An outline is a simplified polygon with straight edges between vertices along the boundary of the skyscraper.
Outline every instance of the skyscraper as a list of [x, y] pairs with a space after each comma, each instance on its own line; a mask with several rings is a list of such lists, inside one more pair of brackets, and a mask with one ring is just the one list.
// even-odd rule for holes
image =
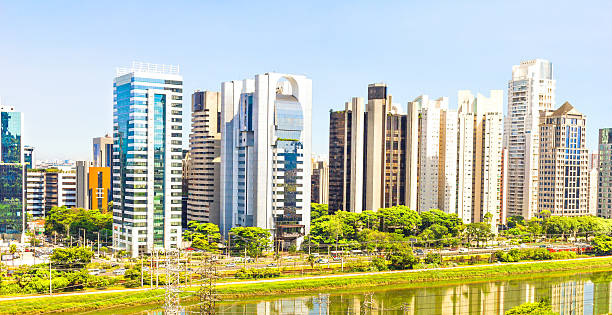
[[457, 214], [466, 222], [484, 222], [488, 213], [491, 219], [490, 223], [494, 226], [504, 223], [504, 215], [502, 205], [502, 178], [503, 167], [502, 163], [503, 143], [503, 90], [491, 90], [489, 98], [479, 93], [474, 97], [470, 91], [459, 91], [458, 98], [459, 125], [461, 125], [458, 135], [459, 142], [457, 144], [459, 165], [457, 187], [459, 191], [458, 196], [462, 211]]
[[112, 167], [112, 155], [113, 137], [109, 135], [105, 135], [104, 137], [93, 138], [93, 167]]
[[114, 135], [112, 172], [113, 176], [113, 247], [128, 251], [134, 257], [141, 253], [150, 253], [156, 250], [178, 248], [181, 243], [182, 141], [182, 79], [178, 66], [162, 65], [134, 62], [130, 68], [119, 68], [114, 83]]
[[329, 200], [329, 194], [328, 190], [329, 186], [329, 167], [327, 159], [313, 157], [312, 160], [311, 192], [311, 202], [314, 203], [324, 204], [328, 204]]
[[561, 216], [574, 216], [595, 215], [595, 209], [589, 209], [589, 194], [588, 151], [586, 147], [586, 117], [575, 109], [569, 102], [565, 102], [562, 106], [555, 110], [543, 110], [540, 115], [539, 134], [539, 182], [538, 207], [539, 211], [548, 210], [552, 215]]
[[365, 119], [363, 98], [355, 97], [350, 101], [345, 103], [345, 109], [341, 111], [330, 111], [329, 162], [329, 179], [328, 183], [329, 203], [328, 208], [330, 213], [341, 211], [361, 212], [363, 208], [364, 196], [363, 185], [364, 167], [364, 151], [365, 133], [364, 129]]
[[187, 221], [194, 221], [219, 224], [220, 194], [221, 134], [220, 113], [221, 107], [221, 93], [208, 91], [197, 91], [192, 94], [192, 126], [190, 138], [190, 158], [189, 173], [187, 174], [189, 185], [188, 189], [189, 193], [187, 204]]
[[224, 234], [233, 226], [254, 226], [272, 230], [276, 240], [282, 240], [285, 246], [298, 243], [310, 229], [311, 129], [312, 81], [304, 76], [287, 74], [265, 73], [246, 80], [226, 82], [222, 83], [221, 100], [221, 120], [223, 137], [221, 143], [221, 229]]
[[524, 61], [512, 67], [512, 77], [508, 85], [508, 109], [505, 121], [504, 140], [504, 147], [508, 148], [507, 209], [508, 216], [520, 215], [528, 219], [538, 213], [538, 182], [539, 160], [538, 153], [539, 149], [538, 128], [540, 111], [553, 109], [555, 105], [555, 81], [553, 77], [553, 67], [550, 61], [539, 59]]
[[25, 172], [22, 137], [23, 129], [23, 118], [22, 113], [14, 111], [14, 108], [0, 105], [0, 219], [0, 238], [3, 240], [22, 240], [25, 232], [25, 201], [24, 203], [25, 192], [24, 188]]
[[599, 159], [598, 163], [599, 167], [598, 184], [597, 191], [598, 189], [597, 216], [607, 218], [612, 218], [612, 128], [604, 128], [599, 130]]

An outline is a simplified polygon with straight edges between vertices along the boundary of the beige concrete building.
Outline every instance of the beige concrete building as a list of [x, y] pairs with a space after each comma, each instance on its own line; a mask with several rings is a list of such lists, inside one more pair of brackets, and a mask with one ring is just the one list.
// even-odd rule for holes
[[569, 102], [566, 102], [556, 110], [545, 110], [540, 113], [539, 138], [540, 147], [539, 156], [539, 178], [538, 211], [549, 210], [553, 215], [562, 216], [574, 216], [595, 215], [595, 209], [589, 209], [589, 194], [588, 151], [586, 147], [586, 116], [577, 111]]
[[[330, 201], [329, 206], [331, 212], [341, 210], [358, 212], [406, 204], [414, 209], [412, 200], [416, 200], [415, 192], [416, 188], [416, 178], [412, 175], [413, 182], [408, 179], [410, 175], [409, 159], [416, 160], [416, 153], [410, 150], [416, 141], [408, 135], [417, 134], [417, 130], [412, 128], [410, 116], [403, 113], [400, 106], [392, 103], [392, 97], [388, 94], [386, 85], [381, 83], [368, 85], [368, 102], [364, 110], [362, 98], [353, 98], [350, 103], [345, 103], [345, 111], [331, 111], [330, 116], [330, 178], [329, 187]], [[414, 186], [409, 185], [414, 182]]]
[[311, 203], [328, 204], [329, 202], [329, 166], [327, 158], [313, 157], [311, 162], [312, 164], [311, 187]]
[[[459, 151], [459, 158], [465, 161], [458, 166], [464, 169], [459, 172], [466, 178], [458, 178], [464, 192], [459, 196], [469, 198], [461, 202], [464, 221], [469, 222], [483, 222], [487, 212], [492, 215], [492, 225], [502, 224], [502, 189], [503, 113], [503, 90], [492, 90], [489, 98], [479, 93], [474, 97], [470, 91], [459, 91], [458, 97], [459, 105], [459, 116], [464, 125], [472, 128], [461, 128], [458, 136], [460, 140]], [[465, 215], [471, 201], [471, 220], [468, 221]], [[466, 191], [471, 189], [471, 198], [467, 196]], [[469, 156], [472, 152], [471, 162]], [[470, 189], [464, 187], [470, 185]]]
[[553, 77], [553, 67], [551, 62], [540, 59], [521, 61], [523, 62], [512, 67], [512, 78], [508, 84], [508, 109], [505, 121], [504, 140], [504, 147], [508, 149], [507, 190], [507, 208], [508, 216], [522, 215], [526, 220], [537, 214], [538, 204], [539, 146], [538, 129], [540, 111], [553, 109], [555, 105], [555, 89], [556, 83]]
[[188, 177], [187, 222], [194, 221], [219, 224], [220, 198], [220, 154], [221, 128], [219, 119], [220, 115], [221, 97], [220, 92], [202, 91], [195, 91], [192, 96], [192, 129], [190, 137], [190, 161], [188, 169]]

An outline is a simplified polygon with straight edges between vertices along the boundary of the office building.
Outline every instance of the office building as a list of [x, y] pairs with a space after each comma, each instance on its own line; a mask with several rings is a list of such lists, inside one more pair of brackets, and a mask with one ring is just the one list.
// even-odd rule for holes
[[69, 208], [77, 207], [77, 175], [75, 171], [65, 171], [57, 169], [31, 169], [27, 171], [26, 182], [26, 190], [27, 194], [26, 196], [27, 212], [37, 219], [43, 217], [54, 207], [58, 207], [65, 206]]
[[77, 161], [76, 174], [77, 196], [76, 207], [94, 210], [97, 209], [103, 212], [107, 212], [109, 203], [112, 199], [111, 184], [111, 167], [94, 167], [87, 161]]
[[327, 159], [319, 157], [313, 157], [312, 160], [311, 192], [311, 202], [314, 203], [324, 204], [328, 204], [329, 200], [329, 195], [328, 191], [329, 185], [329, 167]]
[[569, 102], [565, 102], [562, 106], [555, 110], [543, 110], [540, 114], [539, 134], [540, 138], [539, 144], [540, 148], [539, 157], [539, 194], [538, 207], [539, 211], [550, 211], [553, 216], [574, 216], [595, 215], [595, 209], [589, 209], [589, 194], [588, 151], [586, 147], [586, 117], [575, 109]]
[[151, 253], [157, 250], [178, 248], [181, 243], [182, 143], [182, 89], [183, 83], [178, 66], [162, 65], [134, 62], [131, 67], [118, 69], [114, 82], [114, 122], [112, 174], [113, 178], [113, 247], [117, 250], [125, 250], [135, 257], [143, 253]]
[[99, 137], [93, 138], [93, 152], [93, 167], [112, 167], [112, 155], [113, 137], [107, 134], [103, 137]]
[[13, 107], [0, 105], [0, 219], [0, 237], [2, 241], [23, 240], [26, 223], [24, 196], [24, 171], [24, 153], [22, 140], [23, 128], [23, 116], [21, 112], [16, 112]]
[[538, 213], [538, 199], [539, 159], [538, 155], [539, 149], [538, 129], [540, 110], [552, 110], [555, 106], [555, 81], [553, 77], [553, 67], [550, 61], [539, 59], [524, 61], [512, 67], [512, 78], [508, 84], [508, 107], [504, 133], [504, 147], [508, 149], [507, 192], [507, 200], [506, 204], [508, 216], [522, 215], [525, 219], [530, 219]]
[[189, 151], [184, 149], [182, 153], [182, 190], [181, 197], [182, 195], [181, 204], [181, 217], [182, 221], [181, 226], [184, 228], [188, 228], [188, 218], [187, 214], [189, 197], [189, 180], [191, 164], [191, 155]]
[[402, 112], [400, 104], [393, 104], [386, 85], [381, 83], [368, 85], [368, 101], [365, 107], [362, 98], [355, 98], [345, 104], [345, 111], [331, 111], [330, 116], [330, 137], [329, 150], [330, 154], [329, 207], [331, 213], [339, 210], [357, 212], [401, 205], [411, 205], [410, 200], [416, 200], [416, 189], [411, 189], [409, 178], [410, 174], [407, 166], [410, 158], [414, 158], [410, 146], [412, 133], [410, 115]]
[[34, 151], [34, 147], [28, 146], [24, 146], [24, 163], [26, 167], [26, 169], [31, 169], [35, 167], [35, 160]]
[[612, 218], [612, 128], [604, 128], [599, 129], [598, 164], [598, 187], [597, 216], [607, 218]]
[[300, 75], [268, 73], [257, 75], [252, 79], [222, 83], [221, 100], [221, 123], [223, 136], [221, 140], [221, 230], [224, 234], [233, 226], [256, 226], [273, 231], [274, 236], [283, 246], [298, 245], [310, 229], [311, 171], [311, 127], [312, 83], [310, 79]]
[[365, 119], [363, 98], [354, 97], [350, 102], [345, 102], [345, 109], [341, 111], [330, 111], [329, 161], [328, 204], [329, 212], [344, 211], [360, 212], [363, 210], [364, 194], [363, 187], [364, 165], [364, 129]]
[[208, 91], [197, 91], [192, 94], [192, 126], [190, 138], [190, 161], [188, 177], [189, 196], [187, 202], [187, 221], [196, 221], [202, 223], [213, 223], [218, 225], [220, 221], [220, 197], [221, 131], [220, 115], [221, 111], [221, 93]]

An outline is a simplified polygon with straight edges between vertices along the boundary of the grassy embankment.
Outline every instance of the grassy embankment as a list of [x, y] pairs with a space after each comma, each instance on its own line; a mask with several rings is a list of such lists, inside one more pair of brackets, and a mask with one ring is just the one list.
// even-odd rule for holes
[[[525, 264], [515, 264], [511, 263], [492, 266], [476, 266], [468, 268], [452, 268], [440, 270], [424, 270], [416, 272], [396, 273], [384, 273], [375, 275], [338, 277], [261, 283], [241, 284], [235, 283], [219, 286], [218, 291], [224, 298], [237, 297], [252, 297], [273, 294], [309, 293], [334, 289], [348, 290], [353, 289], [402, 287], [406, 288], [424, 286], [471, 282], [551, 276], [585, 272], [612, 271], [612, 257], [595, 259], [583, 259], [568, 261], [544, 261]], [[142, 305], [162, 302], [164, 297], [163, 290], [154, 290], [125, 293], [110, 293], [74, 296], [43, 297], [34, 299], [7, 301], [0, 302], [0, 314], [28, 314], [65, 311], [82, 311], [133, 305]]]

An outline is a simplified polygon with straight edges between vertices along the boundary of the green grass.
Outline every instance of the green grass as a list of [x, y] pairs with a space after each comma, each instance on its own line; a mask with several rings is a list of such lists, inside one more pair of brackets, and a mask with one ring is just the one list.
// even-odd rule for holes
[[[612, 257], [600, 259], [587, 259], [568, 261], [548, 261], [529, 264], [507, 264], [492, 266], [479, 266], [470, 268], [438, 270], [424, 270], [416, 272], [343, 277], [280, 282], [253, 284], [244, 284], [234, 283], [221, 286], [217, 289], [223, 298], [247, 297], [255, 298], [271, 294], [290, 294], [309, 293], [334, 290], [334, 292], [341, 290], [347, 291], [368, 288], [380, 288], [433, 286], [456, 283], [475, 282], [552, 276], [585, 272], [612, 271]], [[161, 303], [164, 297], [162, 290], [96, 294], [82, 296], [64, 297], [44, 297], [33, 299], [0, 302], [0, 314], [36, 314], [48, 312], [70, 311], [74, 312], [108, 308]]]

